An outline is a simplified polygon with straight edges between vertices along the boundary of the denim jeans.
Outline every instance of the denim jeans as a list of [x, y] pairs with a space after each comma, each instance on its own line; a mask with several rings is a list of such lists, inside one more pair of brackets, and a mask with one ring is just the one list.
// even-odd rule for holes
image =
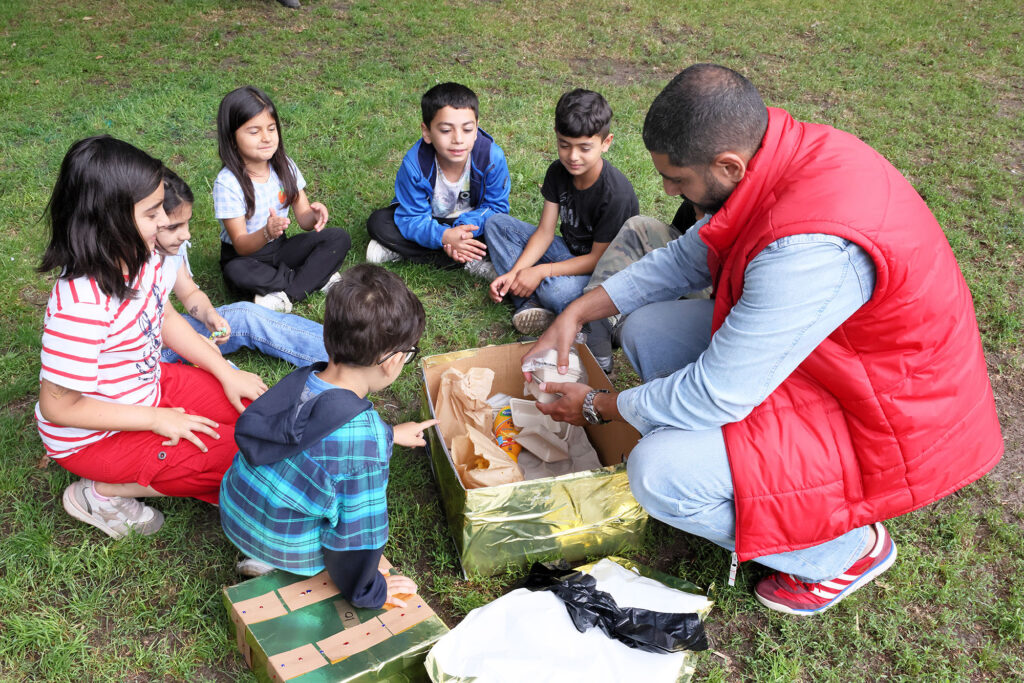
[[[746, 269], [743, 295], [712, 339], [711, 324], [713, 300], [673, 300], [687, 284], [698, 284], [707, 274], [685, 266], [704, 262], [696, 236], [687, 234], [606, 281], [604, 286], [621, 311], [631, 312], [622, 329], [622, 347], [645, 384], [621, 393], [617, 402], [620, 413], [644, 435], [628, 459], [627, 469], [634, 496], [654, 518], [732, 550], [735, 543], [734, 488], [721, 425], [742, 419], [784, 380], [809, 353], [872, 296], [875, 266], [864, 250], [842, 239], [823, 235], [799, 235], [780, 239], [761, 252]], [[812, 582], [833, 579], [847, 570], [863, 552], [871, 536], [865, 526], [814, 547], [756, 558], [759, 563]]]
[[[536, 226], [514, 218], [506, 214], [496, 214], [487, 219], [485, 228], [488, 250], [495, 268], [500, 275], [510, 271], [523, 251], [527, 242], [536, 230]], [[534, 294], [544, 308], [559, 314], [570, 303], [581, 295], [590, 277], [588, 273], [584, 275], [548, 277], [542, 280]], [[565, 261], [575, 256], [568, 248], [560, 235], [555, 235], [551, 244], [537, 263], [541, 264]], [[526, 300], [510, 294], [514, 307], [518, 310]]]
[[[628, 476], [633, 495], [651, 516], [667, 524], [703, 538], [731, 551], [735, 549], [735, 513], [731, 472], [721, 428], [694, 430], [659, 427], [645, 435], [627, 459]], [[703, 300], [684, 300], [650, 305], [637, 310], [626, 320], [622, 345], [628, 357], [644, 378], [660, 376], [691, 363], [709, 342], [712, 302]], [[777, 570], [789, 573], [808, 581], [821, 581], [837, 577], [852, 565], [863, 551], [871, 536], [865, 526], [825, 543], [805, 549], [759, 557], [757, 562]], [[683, 310], [667, 316], [669, 307]]]
[[[328, 361], [324, 346], [322, 325], [299, 316], [276, 312], [250, 302], [238, 302], [216, 308], [217, 312], [228, 321], [231, 328], [231, 335], [225, 343], [218, 346], [222, 354], [228, 354], [243, 348], [255, 349], [266, 355], [282, 359], [298, 367], [303, 367], [315, 362]], [[189, 315], [182, 316], [200, 335], [208, 336], [209, 332], [204, 324]], [[183, 362], [182, 357], [165, 346], [161, 355], [161, 362]]]

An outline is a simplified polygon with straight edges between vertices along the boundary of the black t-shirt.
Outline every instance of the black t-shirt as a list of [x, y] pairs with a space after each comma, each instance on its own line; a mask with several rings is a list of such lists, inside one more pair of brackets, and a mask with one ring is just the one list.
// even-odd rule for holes
[[610, 242], [626, 220], [639, 213], [638, 200], [631, 184], [626, 176], [605, 159], [599, 178], [586, 190], [578, 190], [573, 186], [573, 177], [557, 159], [549, 166], [541, 191], [546, 200], [559, 204], [559, 214], [562, 236], [571, 252], [577, 256], [589, 253], [594, 242]]

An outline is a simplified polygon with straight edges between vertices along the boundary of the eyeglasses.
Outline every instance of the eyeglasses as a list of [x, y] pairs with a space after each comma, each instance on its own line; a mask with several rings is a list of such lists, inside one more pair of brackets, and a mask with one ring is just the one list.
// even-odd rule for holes
[[406, 365], [412, 362], [415, 358], [420, 350], [418, 346], [414, 346], [408, 350], [403, 350], [393, 351], [376, 363], [381, 365], [392, 357], [398, 354], [404, 354], [403, 364]]

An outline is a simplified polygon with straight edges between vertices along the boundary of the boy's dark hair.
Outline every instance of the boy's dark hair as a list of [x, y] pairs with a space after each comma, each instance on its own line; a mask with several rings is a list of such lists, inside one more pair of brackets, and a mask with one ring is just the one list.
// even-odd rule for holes
[[479, 119], [479, 103], [476, 94], [466, 86], [452, 82], [446, 82], [433, 86], [421, 98], [422, 119], [424, 124], [429, 127], [438, 111], [444, 107], [449, 106], [455, 109], [472, 109], [476, 118]]
[[610, 131], [610, 123], [613, 115], [611, 107], [602, 95], [593, 91], [582, 89], [575, 89], [563, 94], [556, 105], [555, 120], [555, 129], [558, 134], [571, 138], [590, 137], [598, 135], [603, 139], [607, 137]]
[[173, 171], [165, 166], [163, 170], [164, 197], [163, 206], [165, 213], [169, 214], [176, 210], [179, 206], [185, 203], [190, 204], [194, 204], [194, 196], [191, 189], [188, 184]]
[[269, 162], [279, 178], [287, 199], [284, 205], [289, 206], [298, 198], [297, 181], [286, 155], [282, 128], [276, 108], [267, 94], [261, 90], [252, 86], [245, 86], [229, 92], [220, 103], [217, 118], [218, 152], [223, 165], [229, 169], [238, 181], [242, 189], [246, 207], [246, 220], [252, 217], [255, 210], [253, 183], [245, 171], [244, 161], [239, 154], [235, 137], [236, 131], [249, 120], [266, 111], [271, 115], [276, 124], [279, 141], [277, 149]]
[[768, 112], [756, 87], [739, 73], [722, 66], [711, 64], [696, 64], [678, 73], [654, 100], [647, 114], [643, 129], [643, 140], [648, 151], [667, 155], [672, 165], [682, 167], [703, 167], [709, 165], [719, 153], [728, 151], [756, 153], [767, 127]]
[[419, 341], [425, 328], [425, 314], [423, 306], [416, 296], [397, 275], [377, 265], [360, 264], [344, 272], [340, 280], [331, 287], [326, 298], [323, 326], [325, 347], [329, 358], [335, 363], [365, 367], [372, 366], [390, 352], [410, 350]]
[[[60, 267], [60, 278], [71, 279], [83, 276], [92, 277], [105, 295], [123, 300], [133, 298], [136, 292], [130, 287], [152, 253], [140, 235], [135, 220], [135, 205], [156, 191], [161, 184], [163, 164], [130, 144], [106, 135], [82, 139], [71, 146], [63, 159], [56, 183], [45, 211], [50, 229], [50, 239], [38, 269], [42, 274]], [[127, 269], [127, 280], [122, 269]]]

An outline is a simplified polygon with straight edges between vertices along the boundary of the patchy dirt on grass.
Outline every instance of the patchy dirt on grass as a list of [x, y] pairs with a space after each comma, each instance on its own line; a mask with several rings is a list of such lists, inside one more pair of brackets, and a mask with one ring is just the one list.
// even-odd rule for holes
[[[994, 356], [989, 357], [989, 372], [993, 387], [998, 415], [1003, 432], [1005, 451], [1002, 459], [987, 476], [998, 485], [998, 501], [1016, 514], [1024, 512], [1024, 368], [1014, 367], [1007, 359]], [[998, 365], [994, 364], [996, 360], [1005, 361]]]

